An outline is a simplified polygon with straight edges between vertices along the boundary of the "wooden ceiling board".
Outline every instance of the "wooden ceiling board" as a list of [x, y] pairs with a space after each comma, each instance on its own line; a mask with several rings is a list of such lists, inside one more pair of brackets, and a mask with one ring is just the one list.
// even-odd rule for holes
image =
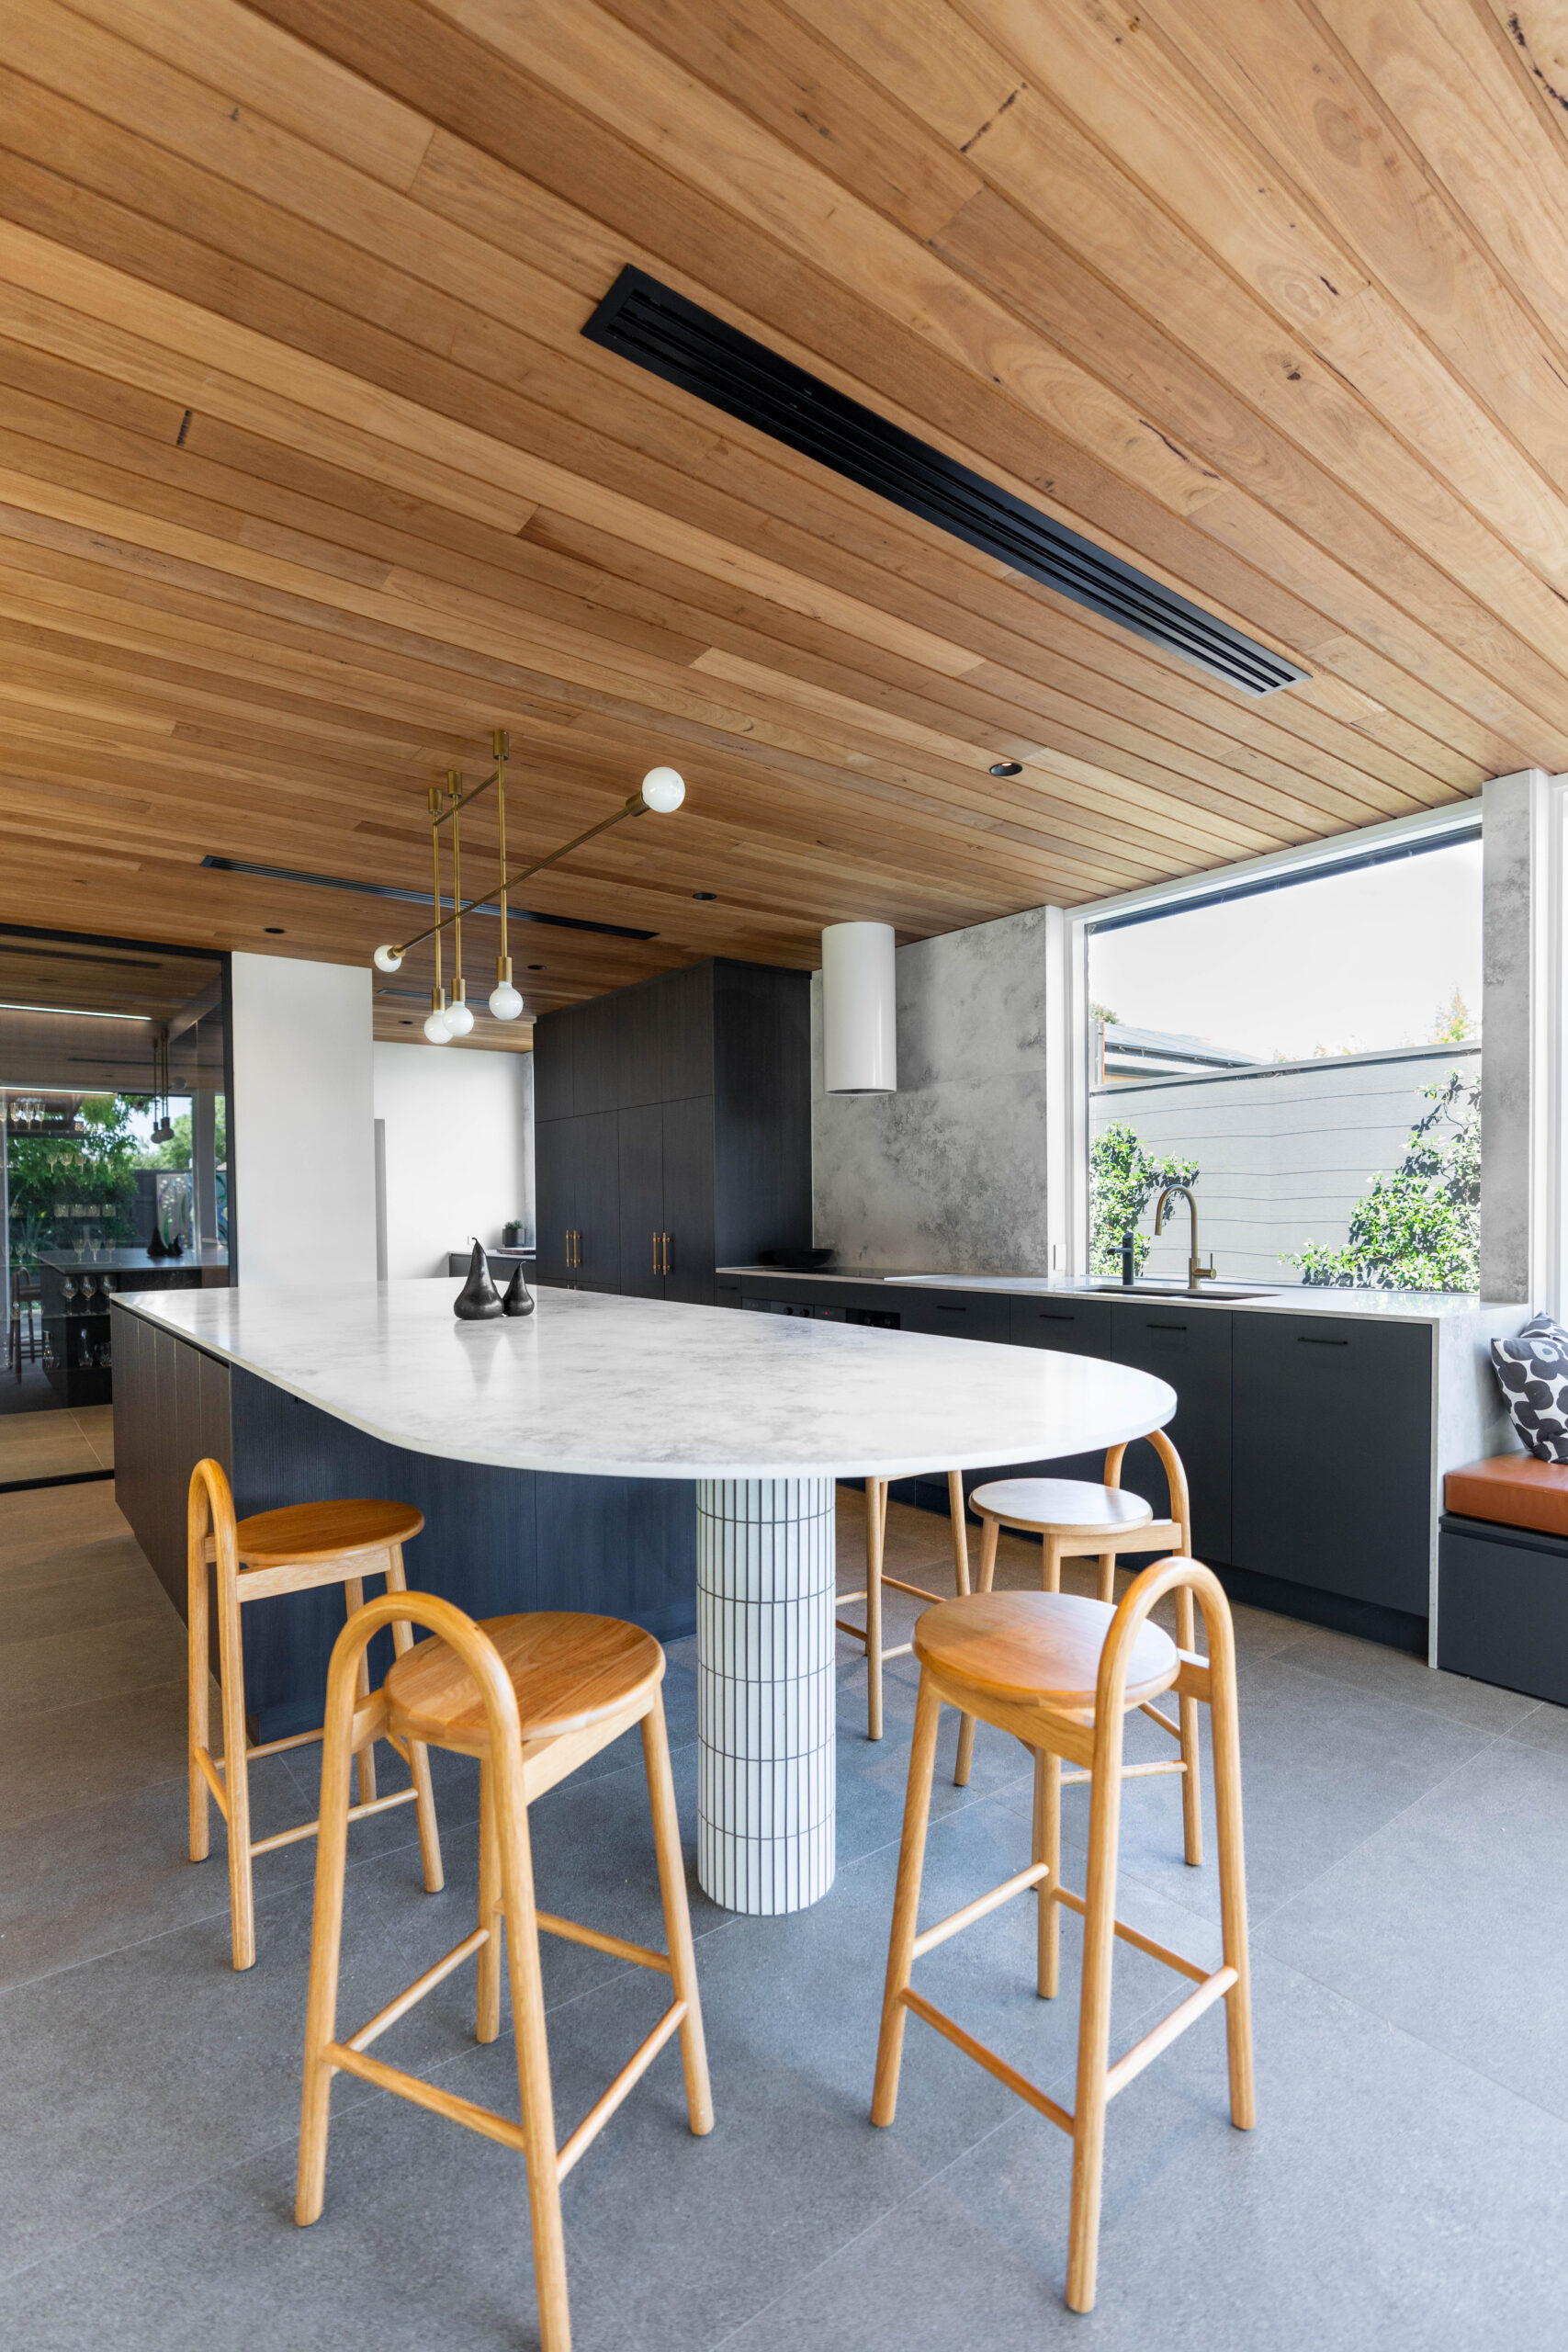
[[[98, 930], [354, 960], [418, 913], [397, 899], [203, 867], [207, 855], [414, 891], [429, 886], [423, 790], [444, 766], [484, 774], [494, 725], [513, 734], [509, 846], [536, 856], [611, 812], [655, 759], [683, 769], [686, 808], [620, 829], [517, 892], [543, 913], [654, 936], [519, 924], [511, 944], [531, 1006], [563, 1002], [711, 952], [811, 965], [823, 922], [867, 915], [915, 938], [1050, 900], [1073, 903], [1454, 800], [1521, 764], [1568, 767], [1568, 141], [1551, 87], [1552, 11], [1472, 0], [1275, 0], [1243, 10], [1196, 0], [19, 0], [0, 28], [0, 919], [66, 922], [88, 893]], [[1258, 702], [583, 338], [590, 313], [629, 263], [1304, 667], [1302, 684]], [[416, 1036], [428, 947], [374, 1001], [378, 1036]], [[465, 876], [490, 879], [494, 831], [480, 804], [466, 828]], [[484, 995], [499, 927], [467, 925], [469, 994]], [[516, 1050], [528, 1033], [481, 1021], [475, 1036]]]

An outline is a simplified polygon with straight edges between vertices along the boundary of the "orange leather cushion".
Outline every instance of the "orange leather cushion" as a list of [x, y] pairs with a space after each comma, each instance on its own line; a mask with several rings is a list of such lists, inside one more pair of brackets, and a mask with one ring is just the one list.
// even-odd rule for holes
[[1522, 1452], [1486, 1459], [1446, 1474], [1444, 1485], [1445, 1509], [1451, 1513], [1568, 1538], [1568, 1465], [1544, 1462]]

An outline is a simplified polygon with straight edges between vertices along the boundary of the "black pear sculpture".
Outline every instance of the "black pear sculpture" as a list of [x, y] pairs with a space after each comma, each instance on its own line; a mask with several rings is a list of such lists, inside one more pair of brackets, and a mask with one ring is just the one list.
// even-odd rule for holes
[[147, 1254], [151, 1259], [161, 1260], [168, 1257], [171, 1252], [163, 1234], [160, 1223], [155, 1219], [147, 1248]]
[[491, 1277], [485, 1250], [475, 1238], [468, 1276], [455, 1301], [454, 1313], [459, 1320], [485, 1320], [499, 1317], [503, 1311], [502, 1300]]
[[534, 1313], [535, 1302], [525, 1283], [523, 1266], [519, 1262], [515, 1267], [502, 1300], [502, 1313], [509, 1317], [525, 1317]]

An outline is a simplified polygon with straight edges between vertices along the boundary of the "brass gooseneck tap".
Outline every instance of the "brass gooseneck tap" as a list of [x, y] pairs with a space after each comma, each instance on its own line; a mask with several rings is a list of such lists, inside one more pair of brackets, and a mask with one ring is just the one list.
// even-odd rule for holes
[[1178, 1197], [1185, 1200], [1190, 1210], [1191, 1224], [1188, 1289], [1190, 1294], [1198, 1295], [1201, 1280], [1215, 1278], [1215, 1269], [1212, 1259], [1207, 1266], [1201, 1263], [1198, 1253], [1198, 1215], [1194, 1196], [1187, 1186], [1168, 1186], [1161, 1193], [1156, 1206], [1154, 1231], [1156, 1238], [1160, 1234], [1168, 1204]]

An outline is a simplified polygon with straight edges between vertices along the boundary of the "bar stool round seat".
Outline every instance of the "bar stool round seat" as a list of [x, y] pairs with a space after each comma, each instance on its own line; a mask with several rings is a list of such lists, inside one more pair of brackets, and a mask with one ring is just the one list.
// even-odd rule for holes
[[[658, 1686], [665, 1668], [662, 1650], [652, 1635], [621, 1620], [567, 1612], [540, 1612], [481, 1621], [480, 1625], [513, 1683], [525, 1741], [558, 1737], [625, 1713]], [[400, 1736], [482, 1757], [490, 1747], [485, 1701], [468, 1666], [444, 1641], [423, 1641], [395, 1661], [384, 1683], [391, 1728]]]
[[423, 1514], [412, 1506], [372, 1498], [350, 1498], [287, 1506], [253, 1515], [236, 1522], [236, 1547], [243, 1570], [286, 1564], [311, 1565], [367, 1551], [383, 1551], [412, 1541], [424, 1528]]
[[[987, 1696], [1072, 1712], [1093, 1708], [1100, 1658], [1115, 1611], [1111, 1605], [1082, 1596], [1020, 1591], [993, 1592], [941, 1602], [925, 1611], [916, 1624], [913, 1649], [921, 1666]], [[1138, 1707], [1173, 1687], [1181, 1663], [1176, 1645], [1159, 1625], [1145, 1622], [1138, 1630], [1127, 1664], [1126, 1703]]]
[[[1098, 1598], [1103, 1604], [1114, 1601], [1117, 1561], [1121, 1554], [1191, 1556], [1190, 1512], [1186, 1476], [1179, 1456], [1161, 1429], [1155, 1429], [1146, 1435], [1166, 1476], [1168, 1514], [1156, 1520], [1152, 1504], [1121, 1486], [1125, 1443], [1107, 1451], [1103, 1483], [1042, 1477], [1003, 1478], [976, 1487], [968, 1499], [983, 1528], [976, 1587], [983, 1595], [992, 1590], [1000, 1530], [1004, 1527], [1041, 1536], [1041, 1584], [1045, 1594], [1059, 1594], [1064, 1559], [1092, 1556], [1099, 1562]], [[1179, 1756], [1159, 1769], [1181, 1777], [1185, 1860], [1194, 1868], [1202, 1862], [1201, 1760], [1195, 1702], [1182, 1695], [1175, 1720], [1143, 1700], [1138, 1702], [1179, 1745]], [[1190, 1652], [1196, 1637], [1191, 1589], [1181, 1586], [1175, 1593], [1178, 1645]], [[960, 1724], [954, 1783], [966, 1786], [971, 1774], [976, 1717], [966, 1713]]]
[[1055, 1535], [1089, 1536], [1101, 1532], [1122, 1534], [1151, 1525], [1155, 1517], [1152, 1505], [1130, 1490], [1082, 1481], [1030, 1478], [995, 1481], [971, 1490], [970, 1508], [982, 1514], [989, 1514], [1007, 1526]]

